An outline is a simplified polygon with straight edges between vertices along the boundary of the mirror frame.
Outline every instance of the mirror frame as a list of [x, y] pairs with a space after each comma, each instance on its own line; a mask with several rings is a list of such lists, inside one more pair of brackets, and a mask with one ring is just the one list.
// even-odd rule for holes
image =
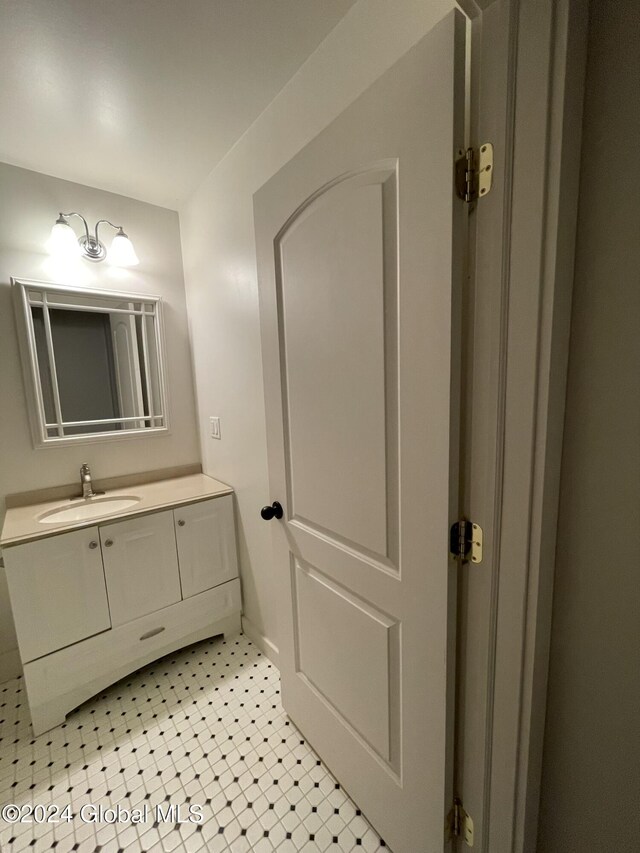
[[[162, 296], [73, 286], [31, 279], [11, 277], [25, 393], [34, 448], [59, 447], [106, 441], [122, 440], [132, 438], [150, 437], [170, 433], [164, 327], [162, 305]], [[46, 293], [64, 294], [122, 301], [152, 303], [154, 307], [156, 347], [158, 358], [158, 386], [160, 394], [159, 406], [154, 407], [154, 420], [162, 420], [162, 426], [138, 427], [125, 430], [115, 430], [64, 436], [50, 436], [45, 414], [34, 328], [28, 291], [34, 289]], [[149, 417], [141, 416], [138, 420], [153, 420]]]

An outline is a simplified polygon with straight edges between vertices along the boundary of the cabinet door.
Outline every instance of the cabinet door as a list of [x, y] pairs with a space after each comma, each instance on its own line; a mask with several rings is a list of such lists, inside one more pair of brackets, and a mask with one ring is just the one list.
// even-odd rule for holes
[[174, 510], [179, 563], [183, 597], [186, 598], [223, 583], [238, 576], [235, 532], [232, 496], [226, 496], [185, 506]]
[[111, 618], [114, 627], [180, 601], [181, 595], [172, 512], [165, 511], [101, 526], [100, 531]]
[[97, 526], [7, 548], [4, 554], [11, 604], [15, 622], [22, 662], [27, 662], [106, 630], [111, 626]]

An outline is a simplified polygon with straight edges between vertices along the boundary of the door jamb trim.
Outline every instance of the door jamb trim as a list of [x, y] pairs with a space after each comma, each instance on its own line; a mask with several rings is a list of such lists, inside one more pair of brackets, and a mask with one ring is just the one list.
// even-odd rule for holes
[[[550, 639], [554, 567], [578, 194], [582, 105], [586, 56], [587, 0], [502, 0], [509, 16], [507, 86], [504, 140], [490, 140], [504, 146], [503, 168], [500, 327], [497, 405], [494, 415], [494, 467], [487, 473], [495, 479], [491, 488], [477, 488], [477, 508], [467, 502], [463, 509], [491, 532], [493, 572], [489, 619], [490, 646], [486, 663], [486, 710], [482, 850], [534, 853], [536, 846]], [[489, 137], [472, 102], [471, 139]], [[478, 233], [496, 194], [475, 208]], [[476, 3], [475, 22], [485, 11]], [[463, 777], [458, 792], [465, 802]], [[481, 500], [493, 494], [493, 506]]]

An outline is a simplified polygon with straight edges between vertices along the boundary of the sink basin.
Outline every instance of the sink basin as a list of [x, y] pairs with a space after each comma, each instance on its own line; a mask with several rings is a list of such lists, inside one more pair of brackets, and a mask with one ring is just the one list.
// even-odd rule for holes
[[50, 510], [38, 517], [38, 521], [43, 524], [67, 523], [103, 517], [118, 513], [130, 508], [139, 502], [142, 498], [135, 496], [115, 496], [90, 499], [62, 508]]

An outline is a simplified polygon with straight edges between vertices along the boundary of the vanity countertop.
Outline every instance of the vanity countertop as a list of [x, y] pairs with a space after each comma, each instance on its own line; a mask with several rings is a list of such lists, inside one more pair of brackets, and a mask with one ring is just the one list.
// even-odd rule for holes
[[42, 524], [38, 519], [49, 512], [70, 507], [75, 503], [82, 504], [82, 498], [51, 501], [28, 505], [11, 507], [7, 509], [0, 541], [0, 546], [5, 547], [43, 538], [64, 532], [103, 524], [129, 517], [233, 493], [232, 487], [201, 473], [129, 486], [125, 488], [108, 490], [105, 496], [111, 498], [135, 496], [140, 499], [134, 506], [116, 513], [110, 513], [106, 510], [103, 516], [76, 521]]

